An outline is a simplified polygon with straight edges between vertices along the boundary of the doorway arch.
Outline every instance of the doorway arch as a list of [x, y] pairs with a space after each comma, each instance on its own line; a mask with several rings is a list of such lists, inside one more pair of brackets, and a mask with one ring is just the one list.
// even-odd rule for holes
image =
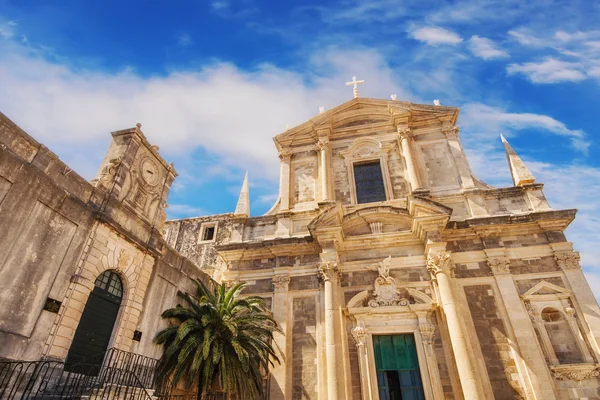
[[89, 296], [82, 314], [65, 362], [65, 369], [71, 371], [92, 373], [99, 370], [110, 341], [123, 296], [123, 283], [118, 274], [112, 270], [106, 270], [96, 278], [93, 289]]

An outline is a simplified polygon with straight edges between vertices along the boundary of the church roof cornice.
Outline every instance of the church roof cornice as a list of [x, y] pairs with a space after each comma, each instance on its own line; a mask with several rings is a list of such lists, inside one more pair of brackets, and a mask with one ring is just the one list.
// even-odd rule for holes
[[344, 122], [352, 123], [352, 118], [356, 119], [368, 115], [374, 124], [385, 123], [394, 125], [403, 124], [407, 125], [418, 120], [431, 121], [455, 124], [460, 110], [456, 107], [440, 106], [433, 106], [403, 101], [366, 98], [354, 98], [312, 118], [299, 125], [288, 130], [274, 137], [274, 141], [278, 151], [286, 147], [315, 143], [320, 137], [332, 135], [333, 130], [344, 129]]

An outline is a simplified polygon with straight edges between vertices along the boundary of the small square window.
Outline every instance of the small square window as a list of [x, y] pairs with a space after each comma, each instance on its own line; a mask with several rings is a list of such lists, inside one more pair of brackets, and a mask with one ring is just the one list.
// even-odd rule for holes
[[217, 224], [215, 223], [206, 223], [202, 224], [201, 230], [199, 238], [199, 242], [205, 242], [214, 241], [216, 236]]

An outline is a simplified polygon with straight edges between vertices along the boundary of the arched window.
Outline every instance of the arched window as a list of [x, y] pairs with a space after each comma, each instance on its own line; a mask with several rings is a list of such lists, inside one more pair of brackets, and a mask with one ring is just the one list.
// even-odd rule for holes
[[565, 317], [557, 308], [547, 307], [542, 310], [541, 315], [544, 325], [556, 357], [560, 364], [582, 363], [583, 359], [575, 337]]
[[120, 299], [122, 296], [122, 284], [121, 280], [117, 274], [112, 271], [108, 270], [99, 275], [95, 282], [95, 287], [97, 287]]

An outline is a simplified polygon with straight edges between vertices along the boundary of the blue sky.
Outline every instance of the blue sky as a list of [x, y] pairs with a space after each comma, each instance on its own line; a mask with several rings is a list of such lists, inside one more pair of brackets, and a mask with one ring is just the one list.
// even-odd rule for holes
[[332, 107], [352, 98], [352, 91], [343, 84], [354, 75], [367, 81], [360, 89], [362, 96], [384, 98], [397, 93], [398, 99], [431, 104], [433, 99], [461, 108], [461, 137], [476, 175], [491, 185], [511, 185], [499, 135], [504, 134], [530, 167], [554, 208], [579, 208], [579, 216], [567, 234], [581, 252], [586, 273], [596, 293], [600, 293], [600, 205], [600, 168], [597, 120], [600, 89], [600, 2], [586, 1], [540, 1], [488, 0], [442, 1], [352, 0], [338, 1], [180, 0], [176, 1], [0, 0], [0, 110], [57, 154], [84, 177], [93, 178], [110, 141], [109, 132], [142, 123], [144, 132], [180, 173], [170, 197], [169, 217], [176, 218], [233, 211], [245, 170], [250, 171], [252, 215], [263, 214], [276, 198], [279, 167], [272, 136], [317, 114], [319, 106]]

